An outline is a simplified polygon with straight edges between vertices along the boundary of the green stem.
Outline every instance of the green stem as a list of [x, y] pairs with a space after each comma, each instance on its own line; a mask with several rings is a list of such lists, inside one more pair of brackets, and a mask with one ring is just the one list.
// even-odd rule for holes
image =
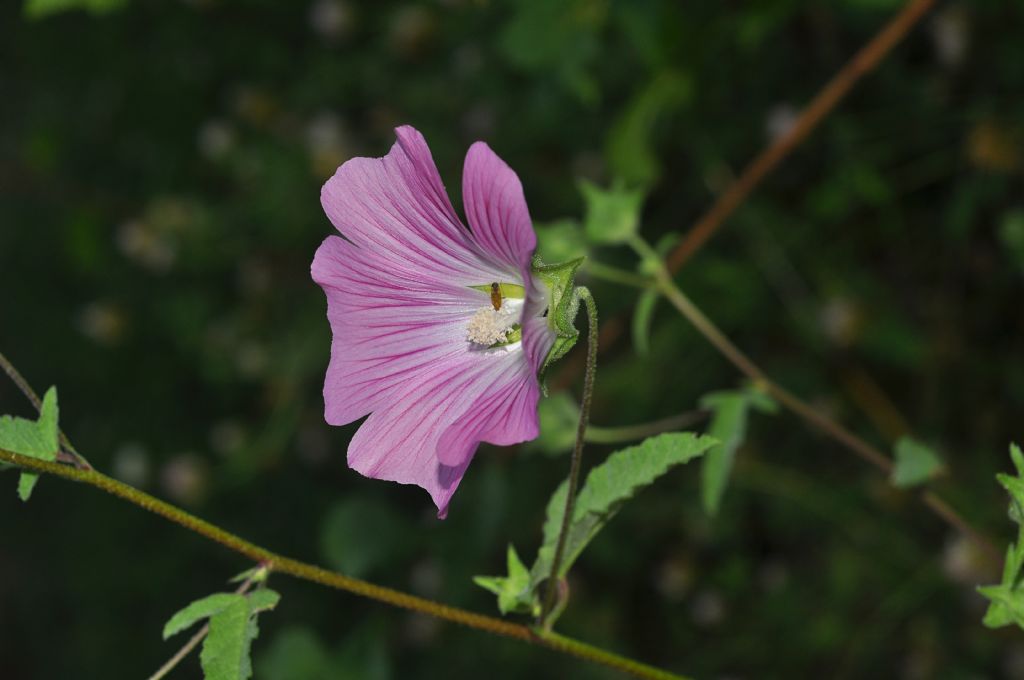
[[588, 317], [588, 333], [587, 354], [580, 414], [572, 458], [564, 513], [552, 562], [545, 600], [539, 620], [545, 630], [550, 630], [554, 617], [550, 616], [557, 602], [561, 577], [560, 572], [567, 536], [572, 519], [580, 473], [583, 450], [593, 393], [593, 388], [596, 371], [596, 358], [598, 347], [598, 317], [596, 304], [589, 290], [584, 287], [577, 287], [575, 293], [585, 304]]
[[609, 265], [589, 259], [585, 262], [585, 272], [589, 274], [594, 278], [625, 285], [641, 289], [646, 289], [650, 288], [654, 282], [649, 278]]
[[[682, 315], [731, 363], [785, 407], [827, 436], [833, 439], [884, 474], [890, 474], [894, 464], [887, 455], [834, 420], [823, 414], [806, 402], [774, 381], [727, 337], [682, 291], [675, 283], [670, 273], [658, 254], [645, 242], [638, 237], [629, 243], [643, 259], [655, 267], [657, 288]], [[932, 491], [925, 491], [918, 496], [927, 507], [951, 526], [965, 535], [996, 563], [1002, 562], [1002, 555], [991, 541], [976, 530], [946, 502]]]
[[708, 416], [708, 412], [703, 410], [698, 410], [683, 413], [647, 423], [628, 426], [610, 427], [600, 427], [589, 424], [585, 438], [586, 443], [603, 444], [616, 444], [640, 440], [662, 433], [689, 427], [703, 420]]
[[660, 680], [680, 677], [636, 661], [555, 634], [454, 607], [350, 577], [274, 553], [180, 509], [101, 473], [29, 457], [0, 448], [0, 461], [39, 473], [49, 474], [95, 487], [173, 522], [266, 567], [269, 572], [277, 572], [339, 590], [345, 591], [397, 607], [415, 611], [486, 632], [539, 645], [567, 655], [586, 660], [642, 678]]

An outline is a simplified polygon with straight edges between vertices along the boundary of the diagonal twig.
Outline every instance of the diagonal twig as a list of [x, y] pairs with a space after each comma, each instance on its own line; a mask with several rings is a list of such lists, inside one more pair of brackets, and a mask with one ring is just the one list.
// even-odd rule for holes
[[746, 167], [738, 178], [714, 203], [670, 254], [667, 259], [669, 270], [675, 273], [704, 245], [745, 200], [754, 188], [796, 147], [808, 137], [835, 108], [861, 78], [874, 69], [935, 4], [935, 0], [909, 0], [899, 12], [863, 47], [843, 67], [819, 92], [804, 109], [791, 129], [766, 148]]

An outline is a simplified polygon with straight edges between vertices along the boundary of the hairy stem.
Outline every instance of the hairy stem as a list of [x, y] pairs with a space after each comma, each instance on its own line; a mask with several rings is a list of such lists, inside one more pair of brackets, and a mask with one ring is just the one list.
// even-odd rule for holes
[[653, 282], [650, 278], [628, 271], [590, 259], [588, 259], [584, 266], [584, 272], [595, 278], [640, 289], [647, 289], [651, 287]]
[[567, 536], [572, 519], [580, 473], [582, 457], [593, 393], [598, 345], [598, 317], [596, 304], [589, 290], [584, 287], [577, 287], [576, 293], [585, 304], [588, 318], [588, 331], [587, 354], [582, 399], [575, 444], [573, 449], [564, 514], [552, 563], [544, 605], [539, 619], [544, 629], [549, 630], [552, 623], [550, 615], [557, 602], [560, 577], [559, 573], [564, 552]]
[[687, 680], [682, 677], [586, 644], [545, 631], [468, 611], [350, 577], [274, 553], [180, 509], [101, 473], [29, 457], [0, 448], [0, 461], [39, 473], [49, 474], [95, 487], [173, 522], [266, 567], [269, 572], [287, 574], [300, 579], [358, 595], [397, 607], [407, 609], [486, 632], [531, 643], [643, 678], [655, 680]]
[[600, 427], [590, 424], [587, 430], [585, 438], [586, 443], [603, 444], [616, 444], [640, 440], [659, 434], [689, 427], [700, 422], [708, 417], [708, 411], [702, 410], [694, 410], [651, 422], [627, 426], [609, 427]]
[[[827, 436], [837, 441], [850, 451], [883, 473], [889, 474], [893, 466], [892, 460], [876, 447], [867, 442], [834, 420], [825, 415], [774, 381], [744, 353], [730, 341], [677, 286], [667, 268], [660, 265], [657, 277], [659, 289], [677, 310], [731, 363], [744, 374], [753, 380], [782, 405]], [[966, 536], [997, 564], [1003, 557], [991, 541], [977, 531], [950, 506], [932, 491], [927, 491], [919, 495], [923, 503], [939, 517]], [[651, 261], [652, 254], [648, 245], [641, 242], [633, 244], [640, 255]]]

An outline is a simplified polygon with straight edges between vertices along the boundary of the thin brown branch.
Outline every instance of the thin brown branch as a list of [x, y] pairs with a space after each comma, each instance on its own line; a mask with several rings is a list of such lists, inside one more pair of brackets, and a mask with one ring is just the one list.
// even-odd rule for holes
[[[667, 269], [662, 269], [658, 278], [660, 290], [675, 308], [731, 363], [741, 372], [751, 379], [786, 408], [884, 474], [890, 474], [894, 464], [887, 455], [834, 420], [825, 415], [774, 381], [708, 319], [698, 307], [676, 286]], [[997, 565], [1002, 559], [1001, 553], [989, 539], [976, 530], [951, 506], [932, 491], [926, 491], [920, 495], [921, 500], [933, 513], [973, 542], [988, 557]]]
[[669, 270], [675, 273], [701, 248], [740, 206], [751, 192], [789, 153], [808, 137], [835, 108], [861, 78], [878, 66], [883, 59], [908, 33], [935, 4], [935, 0], [910, 0], [825, 86], [804, 109], [791, 129], [766, 148], [746, 167], [738, 178], [699, 220], [667, 258]]
[[27, 456], [0, 448], [0, 462], [86, 484], [99, 489], [177, 524], [263, 566], [271, 573], [287, 574], [299, 579], [368, 598], [384, 604], [417, 612], [492, 634], [516, 639], [599, 664], [634, 676], [651, 680], [685, 680], [684, 676], [665, 671], [597, 647], [544, 630], [473, 612], [365, 581], [275, 553], [126, 484], [93, 470], [84, 470]]

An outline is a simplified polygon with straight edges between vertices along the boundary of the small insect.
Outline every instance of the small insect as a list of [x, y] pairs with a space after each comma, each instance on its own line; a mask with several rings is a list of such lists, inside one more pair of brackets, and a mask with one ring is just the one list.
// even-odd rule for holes
[[501, 308], [503, 299], [499, 283], [493, 282], [491, 285], [490, 297], [493, 308], [497, 311]]

